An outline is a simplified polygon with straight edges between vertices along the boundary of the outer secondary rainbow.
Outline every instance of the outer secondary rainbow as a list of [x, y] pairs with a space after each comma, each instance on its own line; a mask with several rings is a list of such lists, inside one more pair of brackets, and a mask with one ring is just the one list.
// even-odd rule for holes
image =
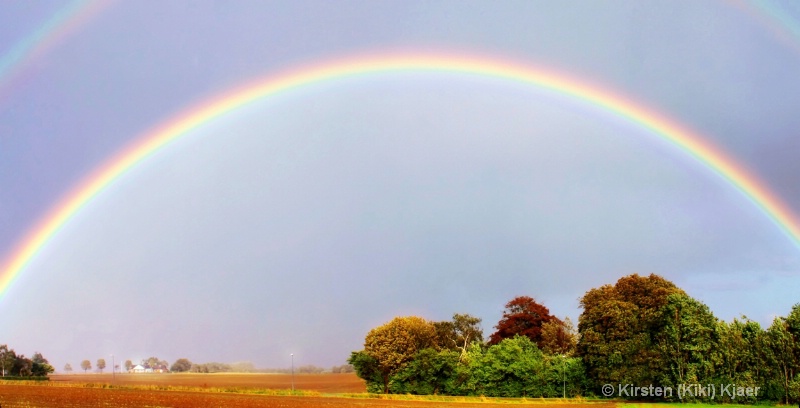
[[800, 231], [797, 220], [786, 205], [761, 182], [742, 166], [706, 141], [698, 134], [674, 121], [647, 108], [636, 102], [596, 86], [585, 83], [560, 73], [494, 58], [480, 56], [404, 54], [378, 55], [373, 54], [329, 61], [269, 76], [194, 106], [139, 137], [134, 142], [92, 173], [37, 223], [12, 251], [0, 270], [0, 296], [55, 234], [91, 200], [128, 170], [144, 161], [158, 150], [216, 119], [258, 100], [329, 81], [406, 72], [421, 72], [468, 75], [501, 79], [571, 97], [628, 121], [671, 144], [685, 154], [693, 157], [727, 181], [754, 204], [800, 248]]
[[765, 0], [754, 1], [744, 0], [735, 0], [728, 3], [736, 6], [747, 14], [755, 21], [762, 25], [766, 30], [770, 32], [779, 40], [796, 51], [800, 53], [800, 20], [800, 8], [796, 2], [784, 2]]
[[108, 5], [109, 1], [89, 0], [74, 0], [54, 13], [47, 21], [0, 56], [0, 90], [11, 81], [15, 74], [19, 73], [27, 62], [42, 54], [83, 24], [92, 18], [95, 14]]

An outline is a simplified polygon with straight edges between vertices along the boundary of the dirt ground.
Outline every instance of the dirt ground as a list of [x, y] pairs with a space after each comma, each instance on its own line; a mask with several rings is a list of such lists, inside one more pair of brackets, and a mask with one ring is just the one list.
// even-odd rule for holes
[[[493, 403], [471, 403], [455, 402], [451, 403], [412, 401], [396, 401], [373, 399], [356, 399], [333, 397], [304, 397], [270, 396], [217, 393], [170, 391], [162, 391], [61, 387], [41, 385], [0, 385], [0, 406], [4, 408], [55, 407], [75, 408], [114, 407], [172, 407], [176, 408], [203, 407], [219, 407], [246, 408], [255, 407], [309, 408], [316, 407], [326, 408], [353, 407], [368, 408], [439, 407], [482, 408], [509, 407], [509, 404]], [[531, 403], [540, 408], [586, 408], [586, 404], [546, 403]], [[591, 404], [591, 408], [615, 408], [613, 404], [598, 404]]]
[[[52, 382], [103, 383], [123, 385], [162, 385], [213, 388], [235, 387], [242, 388], [280, 389], [287, 390], [292, 388], [292, 376], [288, 374], [263, 374], [219, 373], [209, 374], [187, 373], [153, 374], [106, 374], [57, 374], [49, 376]], [[294, 387], [298, 390], [317, 391], [323, 393], [366, 393], [366, 384], [353, 373], [346, 374], [295, 374], [294, 379]]]

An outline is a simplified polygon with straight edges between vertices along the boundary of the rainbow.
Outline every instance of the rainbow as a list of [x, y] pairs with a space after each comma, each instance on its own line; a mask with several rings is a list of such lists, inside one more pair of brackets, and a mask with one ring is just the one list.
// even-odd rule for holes
[[374, 54], [333, 60], [271, 75], [193, 106], [140, 136], [131, 144], [94, 171], [36, 224], [12, 251], [0, 270], [0, 297], [4, 294], [9, 286], [59, 230], [90, 201], [129, 170], [145, 161], [156, 152], [205, 125], [253, 102], [330, 81], [409, 72], [456, 74], [501, 79], [522, 85], [534, 87], [575, 99], [623, 119], [664, 140], [682, 152], [694, 158], [728, 182], [767, 216], [800, 249], [800, 228], [796, 219], [788, 207], [761, 182], [741, 165], [706, 141], [698, 134], [674, 121], [622, 96], [563, 74], [501, 59], [470, 55], [420, 54]]
[[777, 39], [800, 53], [800, 23], [797, 22], [800, 17], [800, 9], [795, 2], [789, 2], [781, 3], [767, 0], [755, 1], [735, 0], [728, 3], [737, 7], [759, 23]]
[[108, 2], [84, 0], [74, 0], [57, 11], [43, 24], [26, 37], [17, 43], [0, 57], [0, 90], [17, 74], [26, 63], [41, 55], [72, 32], [89, 20], [102, 9], [107, 6]]

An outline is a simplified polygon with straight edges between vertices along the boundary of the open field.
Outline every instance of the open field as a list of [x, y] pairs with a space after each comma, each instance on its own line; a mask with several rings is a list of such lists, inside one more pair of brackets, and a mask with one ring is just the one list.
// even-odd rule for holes
[[[465, 399], [453, 398], [446, 401], [422, 401], [390, 400], [375, 398], [354, 398], [330, 396], [285, 396], [238, 394], [220, 392], [184, 391], [165, 391], [138, 389], [82, 388], [77, 383], [72, 386], [65, 384], [46, 385], [24, 384], [0, 384], [0, 404], [3, 408], [30, 407], [171, 407], [179, 408], [187, 407], [228, 407], [239, 408], [262, 407], [307, 408], [318, 407], [327, 408], [352, 407], [371, 408], [436, 407], [485, 408], [506, 407], [520, 404], [521, 400], [499, 400], [483, 402], [468, 402], [476, 399]], [[585, 408], [586, 404], [544, 403], [534, 401], [527, 404], [540, 407], [567, 408]], [[591, 408], [615, 408], [614, 403], [593, 403]]]
[[[350, 407], [373, 408], [434, 407], [487, 408], [517, 406], [521, 405], [545, 408], [612, 408], [668, 408], [679, 405], [673, 403], [649, 404], [602, 402], [582, 402], [530, 399], [486, 399], [471, 397], [434, 397], [392, 396], [388, 399], [364, 394], [318, 395], [313, 391], [303, 391], [303, 396], [239, 393], [197, 389], [181, 389], [177, 386], [171, 390], [159, 390], [154, 387], [171, 387], [167, 384], [155, 385], [119, 385], [114, 388], [105, 388], [73, 382], [62, 381], [50, 383], [0, 383], [0, 404], [3, 408], [30, 407], [184, 407], [229, 407], [238, 408], [261, 407], [304, 408], [318, 407], [327, 408]], [[714, 408], [706, 404], [691, 404], [691, 408]], [[742, 405], [725, 405], [726, 408], [750, 408]]]
[[[534, 399], [501, 399], [470, 397], [403, 396], [371, 396], [364, 393], [364, 383], [353, 374], [295, 375], [295, 387], [300, 395], [290, 395], [291, 375], [277, 374], [117, 374], [113, 381], [111, 374], [52, 375], [52, 381], [40, 383], [28, 382], [0, 382], [0, 408], [23, 407], [231, 407], [236, 408], [259, 407], [307, 408], [316, 407], [351, 407], [374, 408], [429, 407], [491, 408], [521, 405], [545, 408], [602, 408], [669, 408], [676, 404], [650, 404], [548, 400]], [[691, 404], [691, 408], [713, 408], [709, 405]], [[737, 405], [725, 405], [725, 408], [749, 408]]]
[[[50, 376], [51, 382], [112, 384], [119, 385], [145, 385], [186, 387], [219, 388], [276, 389], [287, 390], [292, 388], [292, 376], [288, 374], [234, 373], [215, 373], [211, 374], [189, 373], [149, 374], [122, 374], [118, 373], [114, 376], [107, 374], [63, 374]], [[295, 374], [294, 379], [295, 389], [325, 393], [366, 393], [366, 384], [353, 373], [346, 374]]]

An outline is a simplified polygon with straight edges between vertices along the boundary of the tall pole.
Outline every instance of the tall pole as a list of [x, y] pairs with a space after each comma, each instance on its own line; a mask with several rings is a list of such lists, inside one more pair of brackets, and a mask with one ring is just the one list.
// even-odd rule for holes
[[292, 385], [292, 392], [294, 392], [294, 374], [293, 353], [290, 354], [291, 358], [291, 367]]

